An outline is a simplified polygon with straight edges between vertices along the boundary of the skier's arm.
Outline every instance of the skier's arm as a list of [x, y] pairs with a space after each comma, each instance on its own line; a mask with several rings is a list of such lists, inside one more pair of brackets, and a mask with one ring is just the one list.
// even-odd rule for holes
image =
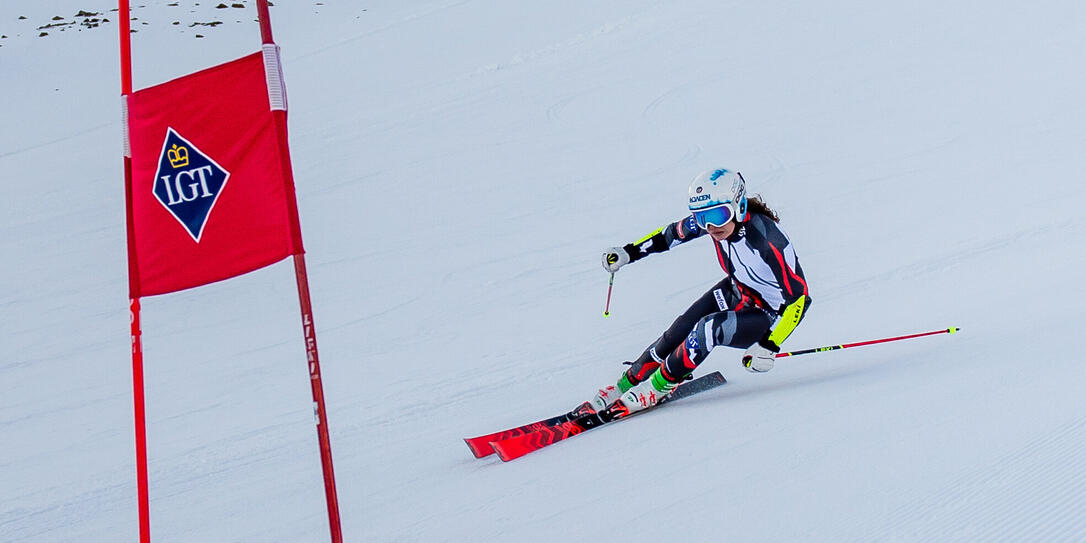
[[782, 289], [784, 301], [777, 311], [779, 317], [762, 338], [748, 348], [742, 358], [742, 365], [750, 371], [758, 373], [769, 371], [773, 368], [776, 354], [780, 352], [780, 346], [798, 326], [810, 304], [811, 299], [807, 294], [807, 287], [799, 264], [792, 251], [790, 260], [783, 257], [780, 250], [770, 243], [771, 250], [777, 257], [777, 265], [769, 262]]
[[632, 263], [648, 255], [666, 251], [675, 246], [686, 242], [703, 235], [707, 232], [697, 225], [692, 215], [669, 224], [647, 235], [635, 242], [628, 244], [623, 247], [629, 256]]
[[791, 334], [799, 324], [805, 312], [810, 300], [809, 296], [803, 295], [785, 307], [776, 323], [769, 332], [766, 339], [773, 344], [779, 347]]
[[767, 372], [773, 368], [776, 355], [780, 352], [780, 346], [798, 325], [810, 301], [809, 297], [804, 294], [783, 308], [775, 325], [760, 339], [746, 350], [741, 360], [743, 366], [751, 372], [760, 373]]
[[779, 317], [773, 326], [759, 342], [765, 349], [776, 350], [791, 334], [799, 324], [810, 304], [807, 283], [794, 249], [789, 240], [774, 223], [768, 220], [752, 220], [748, 228], [748, 241], [772, 272], [780, 291], [782, 302], [778, 307], [772, 308]]
[[779, 317], [765, 339], [778, 347], [788, 338], [798, 325], [810, 303], [806, 281], [801, 267], [790, 244], [785, 241], [783, 248], [779, 248], [771, 240], [767, 240], [770, 251], [770, 256], [767, 260], [781, 288], [784, 300], [781, 307], [777, 310]]

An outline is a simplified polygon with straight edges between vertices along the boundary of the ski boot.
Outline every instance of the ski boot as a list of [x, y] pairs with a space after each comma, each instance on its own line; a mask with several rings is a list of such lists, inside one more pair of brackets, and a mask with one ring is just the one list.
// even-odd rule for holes
[[618, 400], [626, 412], [623, 416], [637, 412], [654, 406], [671, 392], [679, 384], [672, 382], [665, 378], [661, 368], [653, 372], [649, 378], [625, 391]]
[[598, 390], [596, 394], [590, 401], [595, 412], [602, 412], [620, 398], [626, 391], [635, 386], [630, 382], [626, 372], [623, 373], [618, 382], [614, 385], [610, 385]]

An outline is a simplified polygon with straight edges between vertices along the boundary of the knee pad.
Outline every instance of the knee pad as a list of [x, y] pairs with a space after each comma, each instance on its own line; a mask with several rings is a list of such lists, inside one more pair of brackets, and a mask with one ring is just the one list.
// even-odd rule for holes
[[711, 323], [709, 316], [699, 320], [689, 333], [684, 341], [671, 353], [667, 357], [664, 363], [664, 371], [670, 376], [677, 380], [691, 373], [708, 355], [712, 348], [712, 341], [711, 336], [707, 338], [705, 332], [707, 322]]

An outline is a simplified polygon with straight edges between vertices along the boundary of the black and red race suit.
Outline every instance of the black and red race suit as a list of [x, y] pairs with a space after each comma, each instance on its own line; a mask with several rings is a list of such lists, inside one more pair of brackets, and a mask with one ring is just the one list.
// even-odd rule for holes
[[[712, 240], [717, 260], [727, 275], [700, 297], [634, 361], [627, 375], [632, 383], [641, 382], [663, 363], [665, 376], [676, 381], [689, 374], [705, 359], [714, 347], [722, 345], [744, 349], [761, 340], [768, 340], [779, 346], [802, 320], [810, 301], [807, 283], [795, 251], [787, 236], [771, 218], [763, 214], [753, 213], [746, 220], [738, 224], [731, 236], [721, 241]], [[633, 262], [704, 236], [708, 233], [690, 215], [624, 247]]]

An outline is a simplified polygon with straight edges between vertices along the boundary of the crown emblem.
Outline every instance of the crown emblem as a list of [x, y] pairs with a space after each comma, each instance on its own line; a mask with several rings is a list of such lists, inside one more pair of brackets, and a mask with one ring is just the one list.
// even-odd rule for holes
[[180, 135], [172, 128], [167, 128], [166, 138], [162, 145], [162, 150], [158, 160], [158, 166], [151, 186], [154, 196], [173, 217], [180, 223], [195, 242], [199, 243], [213, 207], [221, 194], [231, 174], [224, 169], [212, 158], [194, 144]]
[[189, 165], [189, 153], [186, 147], [173, 144], [171, 148], [167, 152], [167, 156], [171, 166], [175, 169], [185, 167]]

